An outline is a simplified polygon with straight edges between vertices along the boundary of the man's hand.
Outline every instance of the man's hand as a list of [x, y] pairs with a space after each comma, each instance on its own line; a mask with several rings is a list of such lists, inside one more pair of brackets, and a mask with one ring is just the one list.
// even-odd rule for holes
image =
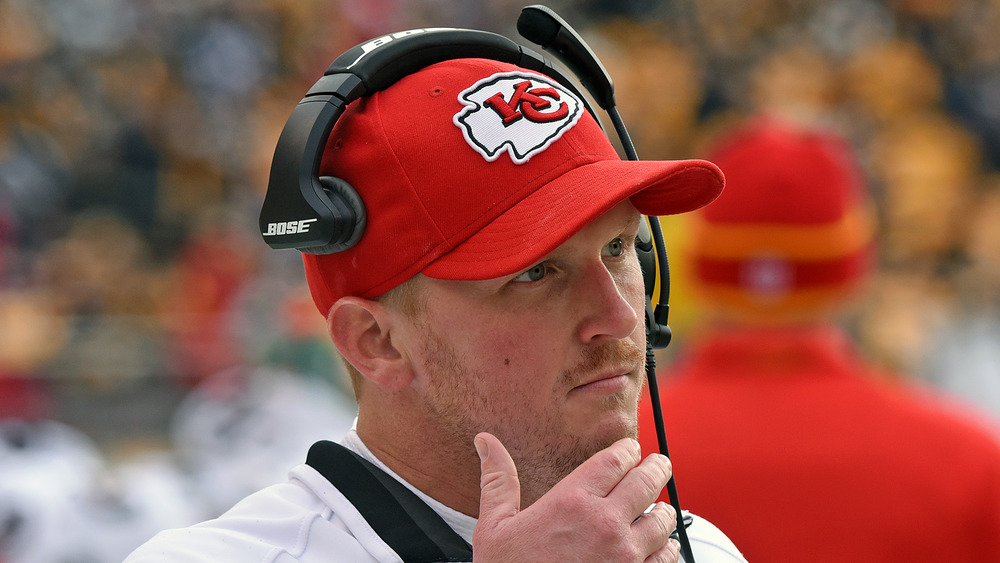
[[664, 455], [652, 454], [640, 463], [641, 451], [636, 440], [622, 439], [596, 454], [577, 468], [527, 509], [520, 511], [520, 489], [515, 464], [507, 451], [497, 438], [488, 433], [479, 433], [474, 440], [481, 459], [481, 495], [479, 519], [473, 537], [474, 557], [477, 562], [574, 561], [655, 562], [678, 563], [680, 545], [668, 536], [676, 526], [676, 513], [669, 504], [658, 502], [644, 515], [671, 477], [671, 463]]

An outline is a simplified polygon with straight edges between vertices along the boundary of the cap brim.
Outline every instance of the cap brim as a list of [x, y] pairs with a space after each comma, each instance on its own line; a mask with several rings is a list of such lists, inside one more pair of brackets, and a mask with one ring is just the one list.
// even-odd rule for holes
[[588, 224], [624, 200], [630, 199], [639, 212], [651, 216], [671, 215], [690, 211], [703, 207], [718, 197], [724, 186], [724, 176], [717, 166], [705, 160], [649, 161], [604, 160], [577, 167], [548, 183], [512, 207], [472, 236], [424, 268], [423, 273], [431, 278], [458, 280], [478, 280], [496, 278], [523, 270], [538, 262]]

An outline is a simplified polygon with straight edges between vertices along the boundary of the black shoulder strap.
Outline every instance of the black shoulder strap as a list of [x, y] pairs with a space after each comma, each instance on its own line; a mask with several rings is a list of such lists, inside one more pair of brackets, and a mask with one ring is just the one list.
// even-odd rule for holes
[[328, 441], [320, 441], [313, 445], [308, 452], [306, 463], [318, 471], [338, 489], [358, 510], [373, 529], [404, 561], [415, 563], [448, 562], [472, 562], [472, 547], [452, 529], [439, 515], [404, 485], [365, 459], [341, 445]]

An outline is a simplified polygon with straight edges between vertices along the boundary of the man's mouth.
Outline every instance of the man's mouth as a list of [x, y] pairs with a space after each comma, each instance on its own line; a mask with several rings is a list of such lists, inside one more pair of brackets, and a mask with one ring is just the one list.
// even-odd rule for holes
[[620, 392], [626, 389], [635, 375], [636, 370], [628, 367], [620, 367], [604, 371], [576, 386], [572, 391], [587, 392], [592, 392], [606, 394]]
[[639, 380], [645, 366], [645, 355], [633, 344], [620, 341], [613, 344], [587, 350], [582, 361], [574, 368], [564, 373], [567, 382], [571, 385], [572, 392], [595, 393], [606, 395], [623, 392]]

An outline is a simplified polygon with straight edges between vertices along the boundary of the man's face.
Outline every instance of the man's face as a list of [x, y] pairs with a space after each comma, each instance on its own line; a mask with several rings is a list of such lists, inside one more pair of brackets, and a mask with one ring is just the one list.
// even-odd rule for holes
[[419, 278], [422, 309], [416, 317], [412, 355], [417, 371], [417, 384], [444, 435], [470, 444], [476, 431], [490, 431], [506, 445], [518, 467], [524, 501], [529, 504], [589, 456], [624, 436], [636, 436], [636, 406], [644, 380], [645, 343], [643, 282], [633, 246], [641, 216], [627, 200], [593, 222], [533, 267], [517, 274], [486, 281], [448, 281]]

